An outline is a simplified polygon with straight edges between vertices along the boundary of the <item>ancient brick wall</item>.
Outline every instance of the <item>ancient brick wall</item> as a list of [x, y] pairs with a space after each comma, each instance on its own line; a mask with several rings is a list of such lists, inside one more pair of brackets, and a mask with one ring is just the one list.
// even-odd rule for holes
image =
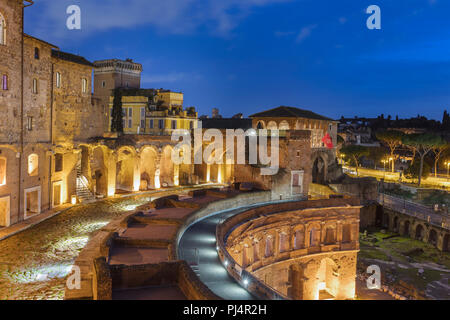
[[[97, 100], [92, 100], [91, 96], [91, 83], [92, 67], [67, 61], [61, 59], [53, 58], [54, 68], [54, 73], [59, 72], [61, 75], [61, 87], [54, 90], [54, 142], [61, 143], [76, 141], [85, 141], [92, 137], [100, 137], [103, 133], [103, 111], [101, 105]], [[87, 87], [86, 92], [82, 92], [82, 79], [87, 79]]]
[[0, 111], [2, 115], [0, 118], [0, 142], [5, 144], [18, 143], [20, 139], [20, 116], [22, 83], [21, 73], [22, 51], [22, 23], [23, 19], [22, 10], [22, 2], [17, 0], [2, 0], [0, 3], [0, 12], [6, 21], [7, 28], [6, 31], [6, 45], [0, 45], [0, 77], [7, 76], [8, 80], [8, 89], [4, 90], [0, 85]]

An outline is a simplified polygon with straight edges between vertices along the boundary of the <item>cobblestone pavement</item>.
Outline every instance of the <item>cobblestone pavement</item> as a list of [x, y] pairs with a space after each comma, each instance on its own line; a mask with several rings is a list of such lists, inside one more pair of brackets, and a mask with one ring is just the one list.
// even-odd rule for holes
[[74, 261], [91, 236], [98, 230], [107, 224], [112, 219], [121, 215], [150, 200], [151, 195], [112, 199], [84, 205], [72, 208], [40, 224], [0, 242], [0, 300], [6, 300], [63, 299], [65, 282], [64, 278], [68, 273]]

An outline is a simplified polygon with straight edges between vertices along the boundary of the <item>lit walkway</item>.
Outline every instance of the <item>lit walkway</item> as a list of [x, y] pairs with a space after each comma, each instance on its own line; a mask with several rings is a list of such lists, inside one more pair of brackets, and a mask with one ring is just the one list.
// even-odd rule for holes
[[[224, 211], [208, 217], [192, 225], [184, 234], [179, 243], [179, 254], [181, 259], [186, 260], [189, 264], [194, 266], [194, 270], [204, 284], [208, 286], [215, 294], [227, 300], [250, 300], [257, 299], [241, 286], [230, 276], [222, 265], [218, 257], [216, 249], [216, 240], [215, 236], [217, 224], [226, 219], [247, 210], [253, 206], [244, 208]], [[259, 204], [255, 206], [261, 206], [265, 204]], [[198, 272], [195, 266], [198, 265]]]

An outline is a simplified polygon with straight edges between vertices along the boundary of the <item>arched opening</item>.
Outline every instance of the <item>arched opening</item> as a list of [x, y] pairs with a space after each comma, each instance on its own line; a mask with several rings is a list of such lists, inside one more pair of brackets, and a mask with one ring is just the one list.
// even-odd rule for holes
[[38, 60], [40, 59], [40, 52], [39, 48], [35, 47], [34, 52], [34, 58]]
[[398, 232], [399, 230], [399, 222], [398, 222], [399, 220], [397, 216], [395, 216], [393, 220], [393, 230], [394, 232]]
[[39, 161], [39, 158], [37, 154], [30, 154], [28, 157], [28, 174], [31, 176], [37, 176], [38, 174], [39, 164], [38, 159]]
[[146, 190], [158, 187], [156, 182], [155, 184], [155, 178], [157, 158], [157, 153], [155, 149], [150, 147], [146, 147], [141, 153], [140, 162], [140, 190]]
[[404, 222], [403, 233], [403, 235], [409, 237], [410, 233], [410, 221], [408, 220]]
[[438, 236], [436, 231], [433, 229], [432, 229], [429, 234], [428, 241], [428, 242], [434, 246], [437, 246], [437, 240]]
[[0, 12], [0, 45], [6, 45], [6, 21], [2, 14]]
[[174, 186], [174, 164], [172, 160], [172, 152], [173, 150], [171, 146], [166, 146], [163, 150], [161, 158], [160, 173], [160, 182], [162, 187], [167, 187]]
[[417, 240], [423, 240], [425, 232], [425, 231], [424, 227], [420, 224], [416, 227], [415, 238]]
[[116, 168], [116, 192], [120, 193], [122, 191], [129, 192], [133, 191], [134, 181], [134, 169], [135, 165], [133, 155], [134, 154], [130, 151], [126, 149], [119, 152]]
[[450, 235], [448, 234], [446, 234], [443, 239], [443, 245], [442, 250], [445, 252], [449, 252], [450, 250]]
[[316, 277], [318, 282], [317, 288], [316, 299], [319, 300], [331, 300], [335, 298], [338, 290], [339, 282], [336, 265], [330, 258], [326, 258], [322, 260]]
[[320, 156], [316, 158], [313, 165], [312, 176], [313, 174], [313, 183], [320, 184], [324, 184], [325, 182], [325, 163], [323, 159]]
[[270, 121], [267, 125], [267, 129], [270, 130], [277, 130], [278, 128], [277, 123], [273, 121]]
[[91, 164], [91, 168], [94, 173], [95, 185], [95, 193], [99, 195], [106, 196], [108, 195], [107, 174], [107, 169], [105, 164], [104, 153], [102, 147], [98, 147], [93, 150], [93, 159]]
[[263, 129], [265, 129], [265, 125], [263, 121], [258, 121], [257, 126], [256, 128], [260, 130]]
[[279, 130], [290, 130], [290, 127], [288, 122], [284, 120], [279, 124]]
[[382, 227], [383, 213], [384, 211], [382, 206], [378, 206], [376, 207], [375, 222], [375, 226], [378, 227]]

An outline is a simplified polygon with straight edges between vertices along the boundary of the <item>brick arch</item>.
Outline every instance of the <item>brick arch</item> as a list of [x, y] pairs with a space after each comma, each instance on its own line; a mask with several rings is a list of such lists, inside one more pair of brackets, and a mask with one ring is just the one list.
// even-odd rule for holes
[[448, 233], [443, 236], [443, 240], [442, 251], [446, 252], [450, 252], [450, 234]]
[[426, 235], [426, 229], [423, 224], [419, 223], [415, 226], [414, 231], [414, 239], [419, 240], [424, 240]]
[[433, 246], [437, 246], [438, 242], [438, 233], [435, 229], [431, 228], [429, 231], [428, 236], [428, 243], [432, 244]]
[[410, 234], [410, 231], [412, 223], [411, 222], [409, 219], [405, 219], [407, 220], [404, 220], [403, 224], [402, 235], [404, 236], [408, 236], [409, 238]]

